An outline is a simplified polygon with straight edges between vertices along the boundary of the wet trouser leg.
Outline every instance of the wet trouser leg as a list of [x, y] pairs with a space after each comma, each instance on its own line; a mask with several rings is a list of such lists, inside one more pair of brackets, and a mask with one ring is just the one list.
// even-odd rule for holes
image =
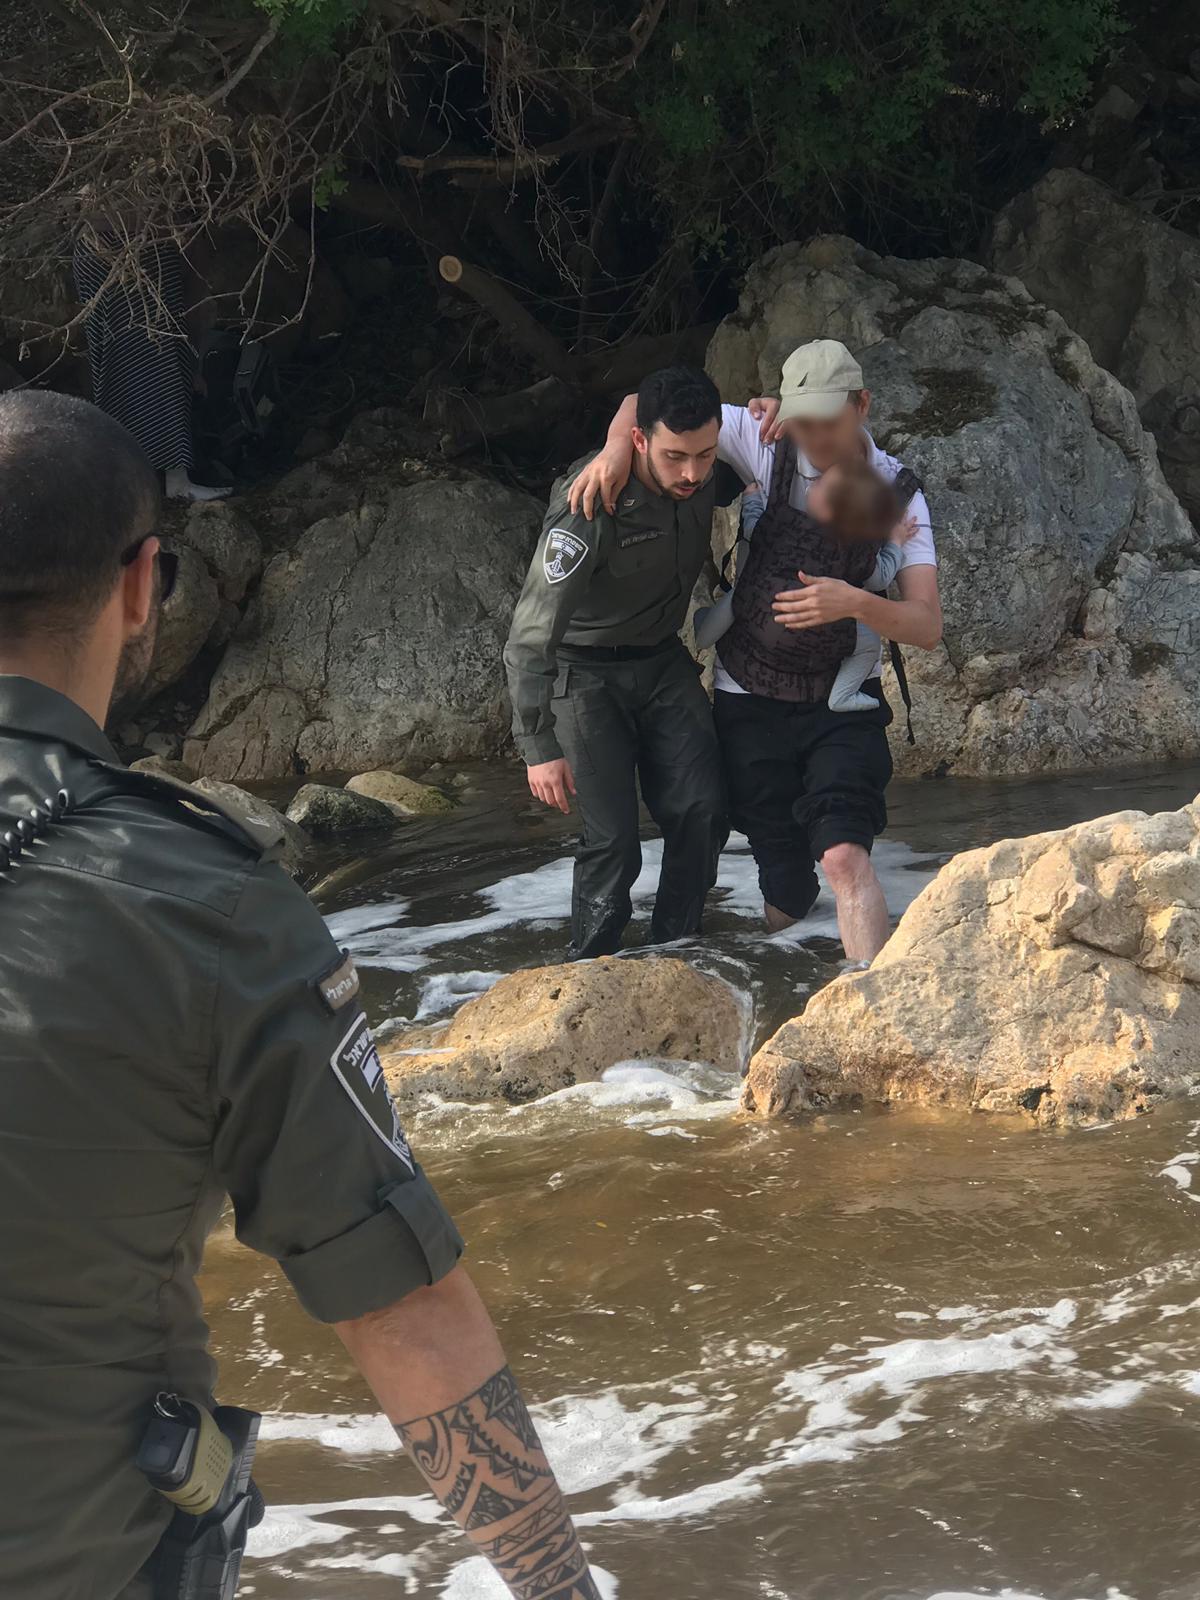
[[877, 709], [836, 714], [824, 704], [811, 705], [717, 692], [716, 718], [735, 825], [747, 834], [757, 865], [764, 899], [791, 917], [804, 917], [819, 891], [814, 865], [834, 844], [853, 843], [868, 851], [887, 823], [885, 791], [893, 771], [886, 730], [893, 717], [876, 678], [863, 685]]
[[662, 866], [650, 931], [651, 943], [662, 943], [699, 933], [705, 900], [716, 879], [719, 856], [728, 833], [724, 788], [712, 709], [692, 658], [681, 648], [640, 665], [643, 688], [637, 712], [640, 778], [643, 800], [664, 838]]
[[740, 695], [718, 690], [715, 696], [715, 719], [734, 826], [746, 835], [758, 867], [760, 888], [765, 902], [792, 918], [805, 917], [817, 898], [819, 886], [806, 827], [797, 818], [795, 806], [803, 793], [804, 767], [796, 729], [797, 716], [806, 708], [756, 695]]
[[633, 664], [616, 663], [596, 666], [571, 664], [561, 670], [553, 706], [556, 735], [575, 778], [581, 832], [573, 876], [570, 959], [582, 959], [616, 952], [631, 915], [630, 890], [640, 871], [641, 857], [636, 779], [637, 729], [631, 698]]

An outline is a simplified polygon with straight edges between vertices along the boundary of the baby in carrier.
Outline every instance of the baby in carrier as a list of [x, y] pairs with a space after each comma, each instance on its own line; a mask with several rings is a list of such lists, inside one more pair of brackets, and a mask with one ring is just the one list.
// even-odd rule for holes
[[[874, 570], [863, 586], [871, 592], [885, 593], [899, 571], [903, 548], [916, 530], [911, 514], [900, 521], [900, 503], [892, 486], [863, 460], [830, 467], [808, 490], [805, 509], [815, 520], [827, 526], [839, 540], [881, 544]], [[842, 712], [878, 709], [876, 700], [861, 691], [863, 683], [877, 672], [881, 640], [874, 630], [858, 622], [855, 650], [843, 660], [828, 698], [829, 709]], [[695, 644], [702, 650], [716, 644], [733, 622], [732, 589], [711, 606], [697, 611], [694, 620]], [[767, 505], [763, 486], [753, 482], [744, 490], [742, 504], [742, 538], [750, 538]]]

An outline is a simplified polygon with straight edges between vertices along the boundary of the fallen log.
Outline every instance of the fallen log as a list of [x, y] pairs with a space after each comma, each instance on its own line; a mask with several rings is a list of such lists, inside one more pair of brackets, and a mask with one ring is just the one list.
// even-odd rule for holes
[[430, 395], [425, 417], [440, 429], [439, 447], [444, 454], [456, 457], [493, 439], [543, 429], [583, 401], [632, 390], [648, 372], [675, 361], [701, 362], [716, 325], [710, 323], [663, 335], [647, 335], [597, 355], [582, 358], [576, 364], [573, 383], [552, 375], [504, 395], [478, 397], [450, 389]]
[[448, 254], [439, 258], [438, 269], [443, 280], [464, 292], [491, 315], [506, 335], [529, 354], [538, 366], [567, 382], [577, 380], [579, 366], [559, 340], [536, 320], [503, 284], [482, 269], [458, 256]]

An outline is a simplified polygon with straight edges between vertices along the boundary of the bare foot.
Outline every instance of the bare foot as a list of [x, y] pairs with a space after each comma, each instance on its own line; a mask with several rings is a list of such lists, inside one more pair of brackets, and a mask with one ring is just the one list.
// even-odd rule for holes
[[788, 915], [769, 903], [764, 901], [763, 912], [768, 931], [773, 934], [781, 932], [795, 925], [800, 919]]
[[175, 468], [167, 471], [165, 475], [165, 493], [168, 498], [189, 500], [199, 502], [213, 500], [227, 496], [232, 492], [230, 487], [200, 485], [192, 481], [185, 469]]

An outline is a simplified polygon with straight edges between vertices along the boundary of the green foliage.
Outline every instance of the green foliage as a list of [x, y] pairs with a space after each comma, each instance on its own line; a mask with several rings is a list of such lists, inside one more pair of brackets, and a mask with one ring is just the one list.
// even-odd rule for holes
[[360, 20], [366, 9], [366, 0], [253, 0], [257, 8], [279, 21], [280, 37], [305, 55], [328, 53], [335, 49], [343, 35]]
[[977, 185], [978, 131], [989, 117], [1053, 124], [1068, 115], [1087, 92], [1090, 72], [1118, 35], [1117, 0], [906, 0], [807, 0], [774, 6], [741, 4], [739, 0], [700, 0], [691, 26], [663, 27], [639, 72], [635, 110], [657, 148], [657, 174], [650, 180], [672, 196], [700, 239], [720, 231], [711, 213], [743, 212], [749, 199], [762, 215], [801, 202], [813, 225], [841, 225], [847, 211], [913, 214], [970, 204]]

